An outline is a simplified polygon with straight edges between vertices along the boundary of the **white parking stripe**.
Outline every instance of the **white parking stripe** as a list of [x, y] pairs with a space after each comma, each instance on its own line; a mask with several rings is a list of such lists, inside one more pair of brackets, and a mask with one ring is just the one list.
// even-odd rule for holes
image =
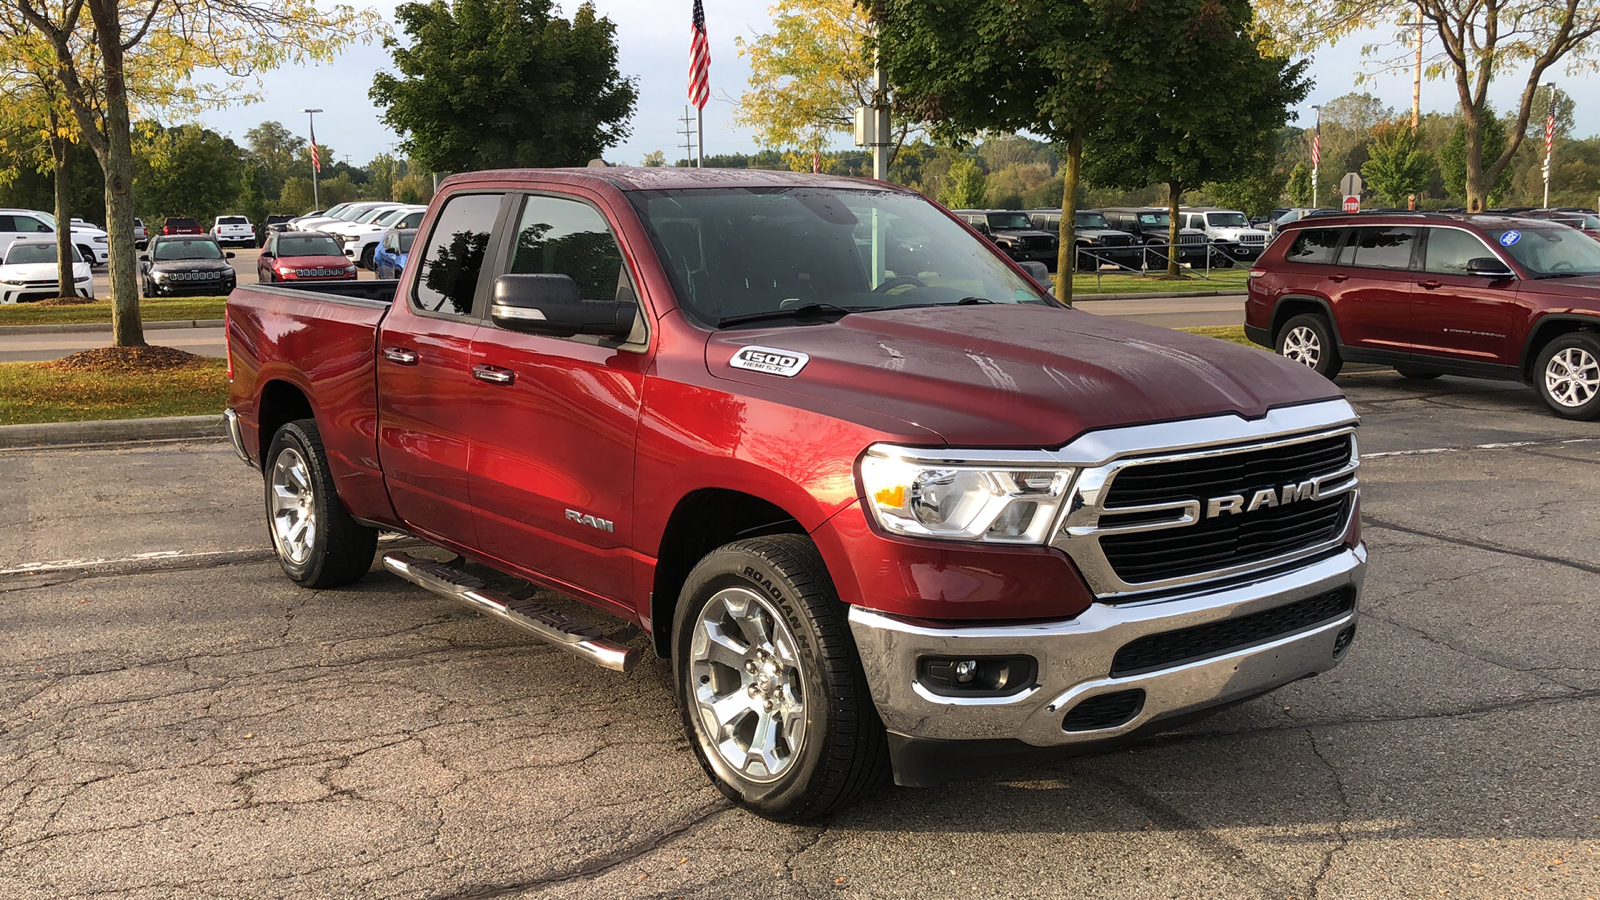
[[35, 574], [133, 564], [144, 562], [172, 560], [204, 560], [221, 557], [233, 557], [243, 553], [266, 552], [258, 548], [247, 548], [238, 550], [192, 552], [174, 550], [154, 551], [115, 558], [85, 558], [28, 563], [0, 569], [0, 575]]
[[1600, 438], [1554, 438], [1542, 440], [1490, 443], [1460, 447], [1449, 447], [1394, 451], [1375, 453], [1363, 453], [1360, 457], [1364, 460], [1392, 457], [1417, 456], [1486, 450], [1514, 449], [1523, 447], [1589, 443], [1600, 441]]

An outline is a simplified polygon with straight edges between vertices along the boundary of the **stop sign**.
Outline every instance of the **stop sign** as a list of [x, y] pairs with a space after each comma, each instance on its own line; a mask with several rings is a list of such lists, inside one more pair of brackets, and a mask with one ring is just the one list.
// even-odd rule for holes
[[1348, 213], [1358, 213], [1360, 210], [1360, 199], [1358, 195], [1348, 195], [1343, 199], [1342, 210]]

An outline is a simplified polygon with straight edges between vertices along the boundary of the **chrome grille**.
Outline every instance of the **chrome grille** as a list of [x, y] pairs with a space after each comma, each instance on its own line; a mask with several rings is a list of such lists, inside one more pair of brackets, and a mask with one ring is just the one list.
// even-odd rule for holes
[[1244, 232], [1240, 234], [1239, 242], [1243, 244], [1253, 244], [1260, 245], [1265, 243], [1267, 237], [1264, 233], [1256, 232]]
[[1180, 239], [1179, 241], [1181, 245], [1190, 245], [1207, 243], [1208, 239], [1204, 234], [1180, 234]]

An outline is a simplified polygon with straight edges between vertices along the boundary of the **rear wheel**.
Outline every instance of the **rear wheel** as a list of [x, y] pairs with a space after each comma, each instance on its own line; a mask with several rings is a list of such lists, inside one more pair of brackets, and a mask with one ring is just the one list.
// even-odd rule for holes
[[360, 267], [369, 271], [373, 269], [373, 261], [375, 250], [375, 245], [368, 245], [362, 251], [359, 262]]
[[1309, 313], [1295, 316], [1287, 321], [1279, 332], [1276, 341], [1276, 351], [1286, 358], [1311, 368], [1330, 380], [1336, 377], [1342, 367], [1342, 363], [1332, 329], [1325, 317], [1319, 314]]
[[841, 604], [814, 543], [801, 535], [777, 535], [728, 543], [705, 558], [690, 573], [673, 619], [673, 665], [678, 702], [685, 730], [705, 771], [726, 797], [767, 818], [802, 822], [837, 811], [863, 798], [886, 779], [889, 769], [885, 730], [875, 711]]
[[1540, 353], [1534, 375], [1535, 386], [1542, 400], [1553, 413], [1566, 419], [1593, 420], [1600, 416], [1600, 339], [1590, 332], [1575, 332], [1554, 338]]
[[357, 581], [371, 568], [379, 530], [356, 523], [338, 498], [315, 420], [303, 419], [287, 423], [277, 431], [265, 460], [265, 500], [269, 529], [280, 564], [288, 576], [300, 585], [311, 588], [331, 588]]

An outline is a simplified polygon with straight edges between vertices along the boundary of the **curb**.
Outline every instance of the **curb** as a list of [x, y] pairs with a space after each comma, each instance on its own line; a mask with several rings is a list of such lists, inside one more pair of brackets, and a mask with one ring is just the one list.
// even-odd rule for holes
[[[59, 324], [14, 325], [0, 326], [0, 335], [82, 332], [110, 332], [112, 327], [110, 323], [65, 323]], [[224, 320], [220, 319], [145, 322], [142, 326], [144, 330], [159, 330], [193, 328], [219, 328], [224, 326]]]
[[1072, 302], [1106, 300], [1166, 299], [1203, 298], [1221, 296], [1243, 296], [1247, 292], [1242, 288], [1237, 289], [1163, 293], [1130, 293], [1074, 294]]
[[194, 416], [117, 420], [25, 424], [0, 426], [0, 448], [35, 448], [106, 444], [128, 444], [147, 441], [186, 439], [223, 439], [227, 433], [221, 415]]

